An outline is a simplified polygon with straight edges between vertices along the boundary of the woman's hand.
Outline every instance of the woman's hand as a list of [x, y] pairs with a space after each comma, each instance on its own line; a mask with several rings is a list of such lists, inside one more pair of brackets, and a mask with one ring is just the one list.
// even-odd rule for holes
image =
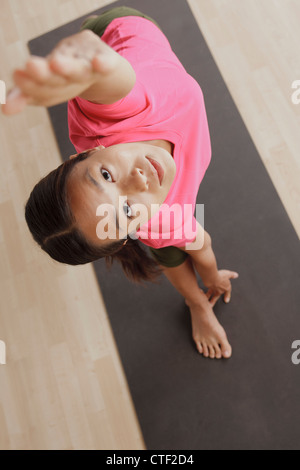
[[[192, 260], [194, 267], [200, 276], [204, 284], [208, 289], [206, 295], [212, 307], [216, 304], [217, 300], [224, 294], [224, 300], [227, 304], [230, 301], [232, 288], [230, 279], [235, 279], [239, 276], [237, 272], [226, 270], [218, 270], [216, 259], [212, 247], [211, 236], [205, 231], [201, 225], [197, 222], [198, 227], [196, 240], [188, 246], [181, 249], [189, 254]], [[203, 241], [201, 248], [197, 248], [198, 240]]]
[[215, 279], [214, 279], [205, 287], [208, 287], [208, 291], [206, 293], [207, 298], [208, 298], [211, 305], [214, 306], [219, 298], [224, 294], [224, 302], [227, 303], [230, 301], [232, 289], [231, 283], [231, 279], [237, 279], [239, 276], [237, 272], [226, 270], [219, 270]]
[[89, 30], [85, 30], [59, 42], [52, 52], [45, 58], [33, 56], [29, 58], [24, 68], [15, 70], [13, 77], [15, 86], [7, 96], [6, 104], [1, 107], [5, 114], [15, 114], [23, 110], [26, 105], [52, 106], [69, 100], [77, 96], [101, 103], [113, 102], [119, 100], [120, 82], [122, 85], [122, 78], [117, 82], [114, 78], [118, 72], [122, 73], [122, 68], [125, 60], [129, 67], [129, 63], [100, 39], [96, 34]]

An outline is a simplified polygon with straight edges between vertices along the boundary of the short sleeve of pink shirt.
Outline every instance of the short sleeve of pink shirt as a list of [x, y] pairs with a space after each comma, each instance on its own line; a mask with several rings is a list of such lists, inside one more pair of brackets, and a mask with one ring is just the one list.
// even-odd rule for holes
[[137, 233], [141, 242], [154, 248], [162, 248], [168, 246], [182, 246], [193, 241], [196, 235], [196, 228], [194, 215], [198, 190], [211, 158], [211, 145], [203, 95], [198, 83], [188, 74], [172, 50], [166, 37], [154, 23], [141, 17], [125, 17], [114, 19], [106, 29], [101, 39], [130, 62], [136, 72], [136, 82], [134, 88], [125, 98], [111, 105], [96, 104], [77, 97], [68, 103], [69, 136], [78, 153], [101, 144], [106, 147], [121, 143], [161, 139], [169, 141], [175, 145], [173, 155], [176, 165], [176, 175], [166, 199], [159, 210]]

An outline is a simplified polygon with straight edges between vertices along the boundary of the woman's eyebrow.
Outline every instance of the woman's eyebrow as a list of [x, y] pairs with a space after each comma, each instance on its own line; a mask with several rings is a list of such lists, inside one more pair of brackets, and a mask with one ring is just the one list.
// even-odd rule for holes
[[[95, 187], [101, 191], [103, 191], [103, 186], [96, 180], [93, 177], [89, 172], [89, 171], [87, 168], [85, 175], [88, 179], [89, 180], [92, 182]], [[121, 229], [120, 228], [119, 222], [117, 214], [117, 211], [115, 211], [115, 219], [117, 230]]]
[[98, 181], [94, 179], [92, 175], [90, 174], [88, 169], [87, 168], [85, 175], [100, 191], [103, 191], [103, 187], [102, 186]]

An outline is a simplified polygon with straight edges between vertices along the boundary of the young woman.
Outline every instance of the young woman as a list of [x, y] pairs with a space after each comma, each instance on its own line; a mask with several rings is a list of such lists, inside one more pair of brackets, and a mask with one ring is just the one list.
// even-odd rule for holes
[[[23, 68], [14, 72], [15, 87], [8, 96], [3, 109], [5, 114], [17, 114], [27, 105], [49, 106], [68, 101], [70, 139], [78, 152], [39, 182], [34, 188], [26, 205], [25, 217], [33, 237], [46, 252], [57, 261], [74, 265], [87, 263], [103, 257], [110, 263], [114, 258], [121, 262], [126, 274], [133, 280], [153, 280], [161, 270], [183, 296], [191, 312], [193, 338], [200, 353], [209, 358], [230, 358], [232, 351], [225, 332], [213, 313], [213, 305], [224, 294], [224, 301], [229, 302], [231, 294], [231, 279], [239, 277], [237, 273], [226, 270], [218, 270], [209, 235], [193, 216], [198, 189], [210, 161], [211, 151], [209, 134], [203, 97], [200, 87], [185, 70], [173, 52], [168, 41], [154, 20], [135, 10], [122, 7], [110, 10], [98, 17], [91, 17], [84, 22], [81, 32], [61, 41], [47, 58], [31, 57]], [[207, 290], [205, 294], [198, 286], [195, 270], [199, 273]], [[152, 256], [148, 256], [141, 244], [149, 245]]]

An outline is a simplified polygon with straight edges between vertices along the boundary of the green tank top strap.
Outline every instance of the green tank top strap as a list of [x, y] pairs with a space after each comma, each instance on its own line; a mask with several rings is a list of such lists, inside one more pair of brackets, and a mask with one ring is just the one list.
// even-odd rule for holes
[[180, 265], [185, 261], [188, 256], [188, 254], [178, 248], [173, 246], [165, 247], [164, 248], [156, 249], [149, 247], [152, 256], [157, 262], [159, 264], [166, 267], [176, 267]]
[[87, 29], [93, 30], [92, 31], [101, 37], [104, 33], [109, 24], [115, 19], [117, 18], [129, 16], [137, 16], [142, 17], [151, 21], [158, 27], [161, 29], [156, 21], [150, 17], [146, 15], [135, 9], [124, 6], [116, 7], [103, 12], [101, 15], [97, 16], [89, 17], [85, 20], [81, 26], [80, 31]]

